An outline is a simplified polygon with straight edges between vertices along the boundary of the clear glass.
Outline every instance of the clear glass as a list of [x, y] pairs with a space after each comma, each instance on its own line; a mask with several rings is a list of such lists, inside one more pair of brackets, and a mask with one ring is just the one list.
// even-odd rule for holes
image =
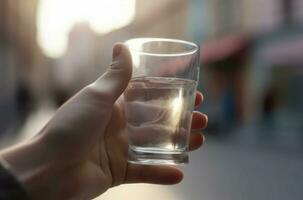
[[127, 123], [129, 147], [128, 154], [128, 161], [132, 163], [143, 164], [183, 164], [188, 163], [188, 148], [191, 123], [191, 115], [194, 108], [195, 95], [199, 74], [199, 46], [193, 43], [179, 40], [159, 38], [137, 38], [129, 40], [125, 43], [128, 47], [132, 56], [133, 70], [132, 78], [124, 94]]

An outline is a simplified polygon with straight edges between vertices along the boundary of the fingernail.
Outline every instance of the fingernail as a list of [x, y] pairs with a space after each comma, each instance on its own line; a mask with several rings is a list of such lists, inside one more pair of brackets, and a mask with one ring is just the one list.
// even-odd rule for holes
[[202, 135], [203, 145], [205, 143], [206, 139], [205, 135]]
[[116, 44], [113, 49], [113, 60], [114, 62], [117, 58], [117, 56], [118, 58], [121, 52], [122, 48], [122, 46], [120, 44]]

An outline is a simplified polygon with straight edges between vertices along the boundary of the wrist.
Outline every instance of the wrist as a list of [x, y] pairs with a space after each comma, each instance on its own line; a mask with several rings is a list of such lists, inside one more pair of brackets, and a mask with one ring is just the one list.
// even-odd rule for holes
[[60, 170], [61, 165], [56, 161], [50, 158], [49, 157], [49, 153], [47, 153], [47, 146], [43, 144], [40, 137], [36, 137], [31, 140], [25, 142], [21, 144], [5, 150], [1, 152], [2, 163], [4, 167], [8, 169], [16, 178], [27, 192], [33, 199], [37, 198], [47, 191], [49, 185], [48, 181], [53, 177], [57, 175]]

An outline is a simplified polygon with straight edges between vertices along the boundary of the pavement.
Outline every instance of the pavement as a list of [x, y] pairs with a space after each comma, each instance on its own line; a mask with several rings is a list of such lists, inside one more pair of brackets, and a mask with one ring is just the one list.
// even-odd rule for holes
[[102, 197], [96, 198], [100, 200], [110, 199], [117, 200], [123, 199], [128, 200], [152, 200], [156, 199], [165, 200], [259, 200], [283, 200], [287, 199], [298, 200], [303, 200], [303, 153], [302, 149], [287, 149], [274, 145], [262, 145], [242, 143], [234, 139], [226, 141], [210, 137], [202, 148], [190, 154], [190, 164], [182, 168], [184, 172], [184, 179], [180, 184], [173, 186], [156, 186], [148, 184], [137, 184], [121, 186], [108, 191]]

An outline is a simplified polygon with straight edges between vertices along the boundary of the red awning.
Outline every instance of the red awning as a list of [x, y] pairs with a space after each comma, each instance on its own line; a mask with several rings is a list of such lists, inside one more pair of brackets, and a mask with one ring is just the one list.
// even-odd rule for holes
[[219, 61], [230, 57], [236, 55], [240, 54], [246, 51], [249, 45], [249, 40], [247, 36], [231, 35], [220, 39], [212, 41], [210, 41], [204, 44], [201, 44], [201, 51], [200, 55], [201, 63], [203, 64], [207, 64]]

